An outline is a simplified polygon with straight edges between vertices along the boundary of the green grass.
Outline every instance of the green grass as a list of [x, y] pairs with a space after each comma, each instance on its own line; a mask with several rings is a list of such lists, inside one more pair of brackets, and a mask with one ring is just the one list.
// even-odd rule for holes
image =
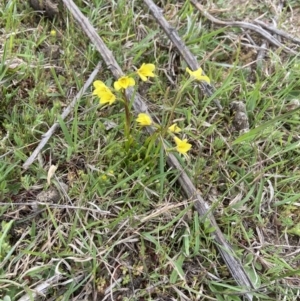
[[[242, 289], [234, 282], [210, 237], [212, 229], [193, 209], [193, 205], [182, 193], [176, 181], [176, 171], [167, 168], [165, 151], [133, 123], [131, 151], [125, 150], [124, 123], [124, 110], [121, 103], [100, 107], [90, 88], [79, 101], [70, 117], [63, 121], [57, 117], [81, 88], [101, 58], [69, 13], [64, 12], [64, 18], [49, 19], [37, 16], [27, 4], [12, 0], [0, 9], [0, 24], [3, 29], [0, 72], [0, 194], [1, 198], [0, 259], [0, 299], [17, 300], [36, 286], [59, 272], [63, 274], [64, 285], [54, 286], [49, 289], [46, 300], [62, 300], [101, 299], [111, 293], [115, 300], [161, 300], [165, 298], [188, 300], [241, 300]], [[185, 168], [206, 201], [212, 204], [217, 221], [256, 286], [255, 300], [297, 300], [299, 292], [299, 195], [299, 113], [293, 105], [299, 94], [299, 58], [289, 57], [279, 52], [271, 52], [263, 69], [256, 70], [255, 64], [245, 67], [248, 50], [227, 38], [230, 30], [211, 26], [187, 3], [165, 1], [167, 19], [174, 25], [217, 89], [212, 98], [206, 98], [191, 84], [182, 92], [181, 87], [187, 81], [186, 64], [170, 47], [170, 43], [141, 2], [119, 1], [111, 2], [96, 0], [92, 4], [82, 1], [76, 2], [94, 26], [125, 72], [132, 72], [144, 62], [156, 64], [158, 76], [149, 83], [139, 83], [138, 90], [145, 98], [152, 112], [167, 126], [170, 116], [177, 122], [193, 146], [188, 159], [181, 158]], [[39, 205], [40, 214], [30, 205], [42, 191], [48, 191], [47, 172], [53, 163], [58, 166], [50, 187], [59, 181], [69, 184], [67, 194], [57, 203]], [[240, 135], [232, 130], [229, 106], [232, 100], [245, 100], [251, 131]], [[36, 161], [25, 171], [21, 166], [36, 147], [42, 136], [57, 119], [61, 127], [51, 138]], [[104, 64], [97, 78], [112, 87], [114, 80]], [[51, 59], [45, 55], [46, 44], [60, 47], [59, 59]], [[225, 110], [218, 113], [211, 100], [217, 96]], [[246, 11], [251, 19], [260, 7]], [[56, 29], [56, 37], [50, 36], [51, 29]], [[14, 68], [8, 62], [17, 58]], [[225, 11], [222, 18], [229, 17]], [[79, 277], [77, 282], [70, 280]]]

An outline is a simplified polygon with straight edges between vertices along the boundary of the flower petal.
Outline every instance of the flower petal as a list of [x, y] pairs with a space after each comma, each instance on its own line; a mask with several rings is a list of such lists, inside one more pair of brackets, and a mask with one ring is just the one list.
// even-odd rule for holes
[[172, 125], [168, 128], [171, 133], [178, 133], [182, 131], [180, 127], [179, 128], [175, 122], [173, 125]]
[[103, 86], [99, 85], [101, 86], [97, 86], [97, 88], [93, 91], [92, 95], [95, 95], [99, 97], [100, 98], [105, 94], [109, 93], [113, 93], [111, 91], [108, 87], [104, 85]]
[[192, 70], [190, 70], [187, 66], [186, 68], [186, 72], [188, 72], [192, 77]]
[[202, 75], [203, 71], [201, 68], [198, 69], [194, 71], [190, 70], [187, 66], [186, 70], [190, 75], [190, 76], [195, 78], [196, 79], [200, 81], [204, 81], [208, 83], [209, 84], [210, 84], [210, 80], [208, 76]]
[[143, 73], [138, 73], [138, 74], [140, 77], [142, 81], [147, 81], [147, 77], [142, 74]]
[[126, 89], [130, 86], [134, 86], [135, 84], [135, 82], [133, 78], [127, 76], [123, 76], [119, 78], [114, 84], [115, 89], [118, 90], [122, 89]]
[[140, 124], [138, 125], [144, 126], [148, 126], [152, 124], [152, 120], [150, 116], [147, 114], [145, 113], [141, 113], [137, 116], [139, 117], [135, 120]]
[[110, 91], [106, 93], [103, 93], [100, 98], [100, 104], [104, 104], [108, 103], [109, 105], [113, 104], [116, 100], [116, 98], [114, 94]]
[[122, 87], [119, 82], [120, 81], [115, 81], [114, 83], [114, 87], [118, 92], [121, 88], [122, 90]]
[[155, 77], [155, 74], [153, 72], [155, 69], [155, 65], [153, 64], [147, 64], [143, 63], [141, 67], [136, 71], [137, 73], [143, 81], [146, 81], [147, 79], [147, 77]]
[[102, 88], [100, 87], [106, 86], [102, 81], [98, 80], [97, 80], [93, 82], [93, 83], [94, 88], [98, 89], [96, 88]]
[[129, 81], [128, 86], [134, 86], [135, 85], [135, 81], [134, 78], [130, 77], [129, 76], [128, 81]]
[[211, 82], [209, 77], [207, 76], [203, 76], [202, 75], [201, 80], [207, 82], [209, 85], [210, 83]]
[[191, 149], [192, 145], [187, 142], [187, 139], [182, 140], [175, 136], [174, 135], [174, 140], [176, 144], [176, 149], [179, 153], [184, 154], [185, 154]]

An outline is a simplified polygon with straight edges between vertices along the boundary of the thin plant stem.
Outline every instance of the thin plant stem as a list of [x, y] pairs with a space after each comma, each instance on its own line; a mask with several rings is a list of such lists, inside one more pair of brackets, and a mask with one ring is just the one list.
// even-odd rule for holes
[[125, 112], [125, 131], [124, 129], [126, 139], [125, 146], [125, 148], [127, 152], [129, 151], [130, 143], [130, 131], [131, 119], [131, 115], [129, 107], [129, 102], [126, 97], [125, 95], [125, 91], [123, 91], [124, 106]]
[[170, 115], [166, 129], [167, 128], [170, 126], [173, 119], [173, 117], [175, 109], [176, 108], [179, 101], [185, 89], [192, 81], [191, 79], [190, 79], [186, 81], [180, 89], [176, 96]]

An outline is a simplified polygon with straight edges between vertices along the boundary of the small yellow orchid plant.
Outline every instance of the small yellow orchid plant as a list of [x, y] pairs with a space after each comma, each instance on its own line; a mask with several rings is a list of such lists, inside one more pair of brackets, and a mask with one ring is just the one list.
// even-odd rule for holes
[[[130, 138], [130, 129], [131, 121], [130, 104], [125, 96], [125, 89], [136, 86], [136, 81], [133, 75], [138, 75], [142, 81], [146, 81], [150, 78], [155, 77], [155, 64], [143, 63], [139, 69], [137, 69], [135, 73], [130, 75], [125, 75], [119, 78], [113, 85], [116, 92], [122, 92], [122, 98], [118, 98], [108, 86], [103, 82], [99, 80], [94, 81], [93, 85], [94, 87], [93, 95], [97, 96], [101, 105], [112, 105], [119, 99], [124, 104], [126, 121], [125, 126], [125, 133], [129, 142]], [[175, 123], [166, 129], [167, 133], [172, 136], [176, 146], [172, 148], [181, 154], [186, 155], [192, 146], [186, 139], [181, 139], [176, 136], [183, 130]], [[154, 122], [151, 117], [151, 116], [146, 113], [140, 113], [136, 119], [137, 124], [141, 127], [152, 126], [157, 129], [162, 129], [162, 127]], [[192, 78], [210, 83], [210, 79], [206, 76], [202, 74], [203, 72], [201, 68], [195, 71], [191, 71], [188, 67], [186, 70]], [[176, 97], [175, 106], [178, 100]], [[183, 85], [183, 91], [186, 85]], [[173, 114], [171, 111], [171, 118]]]

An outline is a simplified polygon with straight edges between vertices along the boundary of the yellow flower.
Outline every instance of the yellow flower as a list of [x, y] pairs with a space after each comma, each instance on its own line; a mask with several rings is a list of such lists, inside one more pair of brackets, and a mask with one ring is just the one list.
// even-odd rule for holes
[[112, 105], [116, 100], [116, 98], [114, 94], [110, 91], [106, 93], [103, 93], [100, 97], [100, 104], [104, 104], [109, 103], [107, 104]]
[[199, 69], [195, 71], [191, 71], [187, 66], [186, 70], [190, 75], [191, 76], [200, 81], [204, 81], [208, 83], [209, 84], [210, 84], [210, 80], [208, 76], [202, 75], [203, 71], [200, 67]]
[[106, 93], [111, 91], [110, 90], [102, 81], [97, 80], [93, 82], [93, 85], [95, 89], [93, 92], [93, 95], [96, 95], [100, 97], [102, 93]]
[[121, 89], [126, 89], [130, 86], [134, 86], [135, 84], [135, 80], [133, 78], [126, 76], [124, 76], [120, 78], [114, 83], [114, 87], [117, 91]]
[[56, 35], [56, 31], [55, 30], [51, 30], [50, 33], [51, 36], [55, 37]]
[[177, 126], [177, 123], [175, 123], [168, 128], [170, 132], [174, 133], [178, 133], [181, 132], [181, 128]]
[[139, 117], [135, 120], [140, 124], [138, 125], [144, 126], [148, 126], [152, 124], [152, 120], [150, 116], [149, 115], [144, 113], [141, 113], [137, 116]]
[[114, 95], [108, 87], [101, 81], [98, 80], [94, 82], [93, 85], [95, 89], [93, 92], [93, 95], [95, 95], [99, 97], [100, 99], [100, 104], [104, 104], [108, 103], [110, 105], [114, 103], [116, 99], [115, 95]]
[[141, 67], [136, 71], [137, 73], [143, 81], [147, 81], [147, 77], [155, 77], [155, 74], [153, 72], [155, 69], [155, 65], [153, 64], [147, 64], [143, 63]]
[[187, 139], [182, 140], [175, 136], [174, 135], [174, 140], [176, 144], [176, 149], [179, 153], [184, 154], [185, 154], [191, 149], [192, 145], [187, 142]]

